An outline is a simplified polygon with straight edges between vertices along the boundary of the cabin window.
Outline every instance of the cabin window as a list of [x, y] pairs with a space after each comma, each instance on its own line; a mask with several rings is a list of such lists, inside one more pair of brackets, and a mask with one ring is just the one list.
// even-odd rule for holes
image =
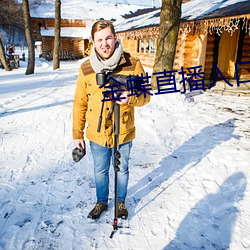
[[151, 38], [150, 49], [150, 53], [155, 53], [155, 38]]
[[145, 45], [145, 41], [143, 40], [145, 40], [143, 37], [142, 39], [138, 39], [137, 42], [137, 52], [140, 53], [144, 53], [145, 49], [144, 51]]
[[137, 52], [140, 53], [155, 53], [155, 38], [141, 38], [143, 39], [138, 39], [137, 42]]

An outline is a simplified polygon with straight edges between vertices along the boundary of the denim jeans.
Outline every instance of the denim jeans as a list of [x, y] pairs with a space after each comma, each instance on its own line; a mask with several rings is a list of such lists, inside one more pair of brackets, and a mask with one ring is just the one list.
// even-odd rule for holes
[[[114, 152], [114, 148], [109, 148], [106, 146], [104, 147], [90, 141], [90, 145], [91, 151], [93, 157], [94, 165], [94, 174], [95, 178], [96, 192], [97, 202], [101, 202], [105, 204], [109, 203], [108, 202], [109, 190], [109, 172], [111, 160], [114, 162], [114, 157], [113, 159]], [[129, 175], [128, 164], [130, 155], [130, 151], [132, 146], [132, 141], [126, 143], [119, 145], [119, 151], [121, 155], [120, 161], [121, 163], [119, 166], [120, 170], [118, 173], [118, 186], [117, 201], [124, 202], [127, 194], [127, 190]]]

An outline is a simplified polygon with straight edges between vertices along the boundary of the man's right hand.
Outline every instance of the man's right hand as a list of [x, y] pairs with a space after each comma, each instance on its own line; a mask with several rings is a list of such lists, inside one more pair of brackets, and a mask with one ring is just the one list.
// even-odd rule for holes
[[76, 139], [78, 140], [74, 140], [74, 145], [75, 143], [76, 148], [73, 149], [72, 154], [73, 159], [75, 162], [79, 162], [85, 155], [86, 154], [85, 143], [83, 139]]
[[74, 145], [79, 148], [80, 147], [85, 148], [85, 143], [83, 139], [78, 139], [74, 140]]

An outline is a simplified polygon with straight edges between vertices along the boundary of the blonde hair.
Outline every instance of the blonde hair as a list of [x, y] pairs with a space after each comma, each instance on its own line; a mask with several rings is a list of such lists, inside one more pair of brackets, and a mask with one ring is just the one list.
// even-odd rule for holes
[[115, 31], [114, 26], [110, 21], [104, 20], [100, 20], [98, 21], [93, 24], [91, 32], [91, 37], [93, 41], [94, 39], [94, 34], [99, 31], [108, 27], [112, 30], [111, 31], [115, 37]]

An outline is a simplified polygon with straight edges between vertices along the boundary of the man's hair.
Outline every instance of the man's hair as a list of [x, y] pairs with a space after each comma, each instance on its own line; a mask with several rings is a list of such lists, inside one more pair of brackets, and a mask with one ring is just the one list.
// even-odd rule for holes
[[115, 36], [115, 31], [114, 26], [110, 21], [104, 20], [100, 20], [96, 22], [95, 22], [92, 27], [91, 33], [91, 37], [93, 41], [94, 39], [94, 34], [99, 31], [108, 27], [110, 28], [114, 36]]

